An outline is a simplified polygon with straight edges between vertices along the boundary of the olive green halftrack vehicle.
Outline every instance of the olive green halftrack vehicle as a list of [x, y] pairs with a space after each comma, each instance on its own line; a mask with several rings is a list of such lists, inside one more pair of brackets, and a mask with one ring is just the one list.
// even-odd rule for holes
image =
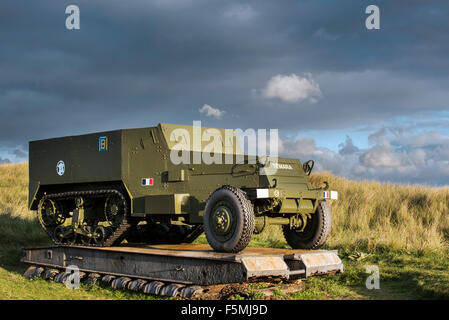
[[[327, 182], [323, 188], [312, 189], [307, 178], [313, 167], [313, 161], [309, 160], [302, 165], [298, 159], [276, 158], [250, 156], [241, 152], [236, 132], [232, 130], [165, 124], [154, 127], [120, 130], [36, 141], [29, 143], [29, 209], [37, 211], [38, 221], [49, 236], [55, 243], [67, 245], [98, 246], [116, 245], [125, 240], [129, 243], [165, 244], [190, 243], [204, 232], [211, 247], [219, 252], [239, 252], [247, 246], [253, 234], [262, 232], [269, 224], [281, 225], [288, 245], [296, 249], [318, 249], [324, 244], [331, 230], [331, 213], [326, 199], [337, 199], [337, 192], [328, 190]], [[221, 152], [209, 153], [209, 158], [204, 157], [212, 140], [224, 147]], [[221, 137], [215, 140], [217, 132]], [[211, 131], [215, 138], [211, 139]]]

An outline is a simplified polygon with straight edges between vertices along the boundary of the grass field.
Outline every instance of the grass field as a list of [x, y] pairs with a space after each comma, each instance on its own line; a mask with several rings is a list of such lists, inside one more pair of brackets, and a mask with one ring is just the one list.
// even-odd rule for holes
[[[433, 188], [422, 186], [408, 186], [380, 183], [368, 181], [356, 182], [323, 173], [311, 175], [312, 183], [317, 186], [324, 181], [328, 181], [332, 190], [339, 190], [339, 200], [330, 202], [333, 218], [333, 230], [325, 248], [338, 249], [345, 265], [345, 272], [341, 274], [310, 278], [302, 281], [301, 289], [293, 293], [283, 293], [281, 284], [274, 297], [283, 299], [449, 299], [449, 188]], [[92, 287], [82, 286], [80, 290], [68, 290], [63, 285], [41, 280], [25, 280], [21, 275], [26, 268], [20, 261], [22, 247], [48, 244], [49, 240], [37, 222], [34, 213], [27, 210], [28, 169], [26, 163], [0, 165], [0, 299], [162, 299], [157, 297], [110, 289], [97, 285]], [[278, 227], [271, 227], [261, 234], [253, 237], [250, 246], [288, 248]], [[377, 265], [380, 272], [380, 290], [367, 290], [364, 281], [370, 275], [365, 272], [368, 265]], [[246, 298], [259, 299], [263, 297], [260, 292], [266, 284], [251, 283]], [[205, 244], [205, 238], [203, 234], [196, 242]]]

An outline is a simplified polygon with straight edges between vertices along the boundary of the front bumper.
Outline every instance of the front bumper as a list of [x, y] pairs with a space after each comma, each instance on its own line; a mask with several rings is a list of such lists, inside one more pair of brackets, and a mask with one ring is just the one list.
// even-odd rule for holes
[[299, 192], [283, 190], [275, 188], [259, 188], [249, 191], [248, 193], [253, 196], [251, 198], [257, 199], [280, 198], [302, 198], [325, 199], [338, 200], [338, 191], [329, 191], [320, 189], [316, 190], [309, 190], [299, 191]]
[[256, 189], [248, 190], [247, 193], [249, 198], [257, 203], [257, 202], [265, 199], [268, 200], [275, 200], [277, 205], [271, 213], [284, 214], [306, 214], [315, 212], [320, 200], [338, 200], [338, 191], [330, 191], [319, 189], [295, 191], [290, 189], [286, 190], [275, 188], [258, 188]]

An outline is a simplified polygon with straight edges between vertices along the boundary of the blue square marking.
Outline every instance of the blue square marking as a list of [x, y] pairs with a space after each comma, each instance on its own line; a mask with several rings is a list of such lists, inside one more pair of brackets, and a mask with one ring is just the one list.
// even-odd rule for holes
[[108, 149], [108, 137], [106, 136], [102, 136], [100, 137], [99, 138], [99, 151], [107, 151]]

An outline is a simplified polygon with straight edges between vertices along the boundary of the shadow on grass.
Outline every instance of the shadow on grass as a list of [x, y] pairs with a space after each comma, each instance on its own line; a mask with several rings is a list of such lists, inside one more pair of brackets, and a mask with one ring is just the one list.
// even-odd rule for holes
[[10, 212], [0, 214], [0, 266], [8, 271], [21, 273], [26, 269], [27, 265], [19, 261], [23, 256], [23, 248], [50, 244], [51, 242], [39, 224], [35, 219], [25, 219], [17, 216], [13, 216]]

